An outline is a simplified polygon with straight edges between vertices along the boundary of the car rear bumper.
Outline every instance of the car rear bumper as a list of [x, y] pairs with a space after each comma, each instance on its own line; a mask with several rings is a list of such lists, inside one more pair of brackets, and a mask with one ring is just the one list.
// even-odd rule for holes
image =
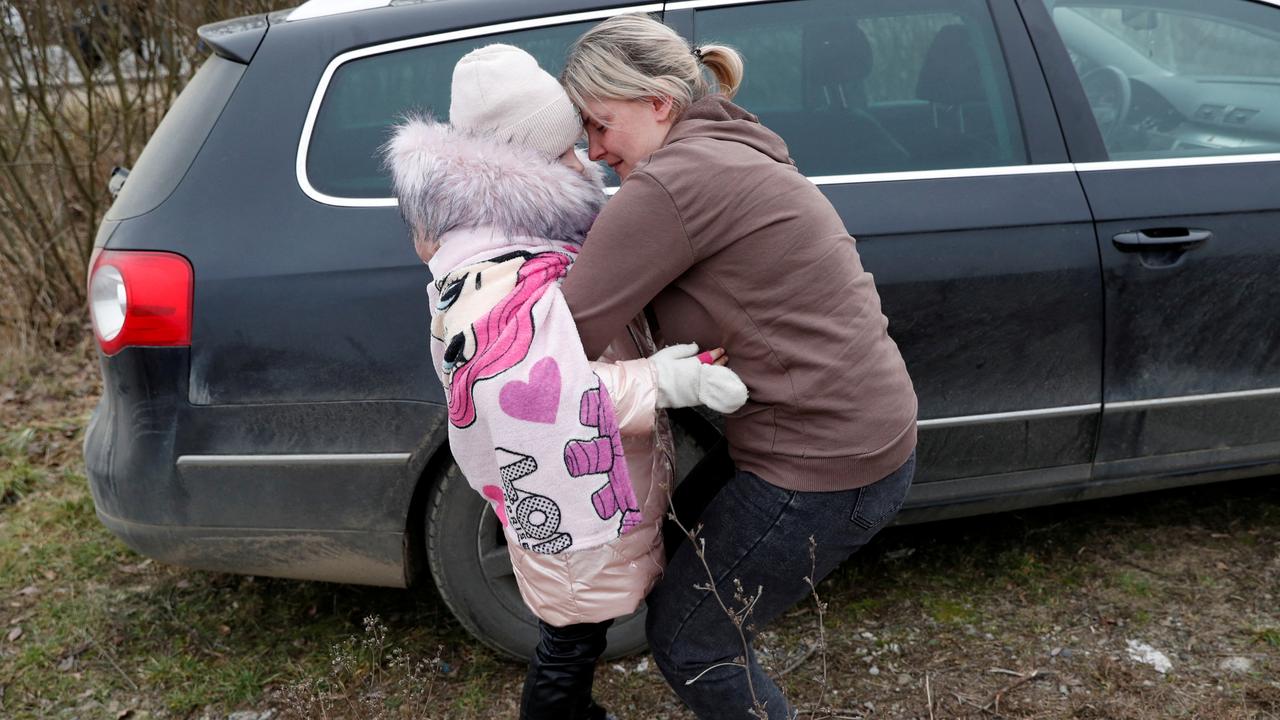
[[240, 406], [193, 406], [187, 401], [188, 350], [184, 348], [131, 348], [101, 360], [105, 391], [86, 431], [84, 450], [86, 470], [97, 512], [104, 525], [136, 551], [167, 563], [215, 571], [392, 586], [406, 586], [412, 502], [418, 475], [418, 456], [426, 453], [436, 408], [420, 403], [328, 403]]
[[401, 532], [326, 531], [322, 530], [182, 526], [139, 523], [108, 515], [99, 508], [98, 517], [107, 528], [135, 551], [166, 563], [208, 571], [397, 587], [406, 586], [403, 562], [406, 535]]

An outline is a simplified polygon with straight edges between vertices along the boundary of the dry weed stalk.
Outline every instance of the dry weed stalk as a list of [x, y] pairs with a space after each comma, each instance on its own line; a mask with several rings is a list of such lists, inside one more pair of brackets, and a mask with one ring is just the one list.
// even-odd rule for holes
[[279, 694], [282, 718], [320, 719], [327, 720], [337, 711], [339, 717], [356, 717], [377, 720], [402, 716], [407, 712], [412, 717], [432, 717], [437, 708], [435, 694], [445, 666], [441, 659], [442, 648], [437, 648], [434, 658], [418, 659], [389, 640], [389, 630], [378, 616], [368, 616], [363, 621], [364, 635], [359, 638], [353, 636], [331, 647], [329, 669], [324, 677], [308, 677], [284, 687]]
[[[733, 599], [739, 605], [731, 607], [716, 586], [716, 578], [707, 561], [705, 540], [697, 536], [702, 528], [701, 523], [691, 530], [682, 523], [673, 510], [669, 510], [668, 516], [688, 539], [708, 578], [708, 582], [694, 587], [711, 593], [718, 604], [733, 624], [741, 642], [742, 654], [732, 662], [716, 664], [704, 669], [697, 675], [685, 681], [686, 686], [694, 684], [708, 672], [721, 667], [739, 667], [746, 675], [751, 703], [748, 713], [752, 716], [764, 720], [768, 718], [766, 707], [758, 697], [747, 664], [751, 649], [746, 633], [752, 609], [763, 593], [763, 587], [758, 587], [754, 594], [747, 596], [739, 579], [733, 578], [735, 590]], [[670, 493], [668, 489], [668, 506], [672, 507]]]
[[[668, 487], [668, 516], [690, 542], [708, 578], [708, 583], [693, 585], [697, 589], [711, 593], [736, 630], [742, 649], [742, 655], [731, 662], [723, 662], [707, 667], [700, 673], [685, 681], [686, 685], [694, 684], [704, 675], [719, 667], [739, 667], [745, 674], [751, 696], [751, 704], [747, 715], [767, 719], [768, 713], [764, 703], [759, 700], [745, 660], [752, 650], [745, 631], [751, 629], [750, 618], [751, 612], [764, 593], [764, 587], [760, 584], [749, 597], [739, 578], [733, 578], [733, 605], [725, 601], [716, 584], [716, 578], [707, 559], [707, 541], [699, 536], [701, 524], [690, 530], [678, 517], [672, 504], [671, 492]], [[831, 688], [829, 684], [827, 658], [827, 604], [818, 593], [818, 585], [814, 579], [818, 573], [818, 540], [809, 535], [809, 573], [804, 579], [817, 612], [818, 640], [804, 654], [780, 672], [785, 676], [817, 654], [822, 665], [822, 673], [818, 681], [818, 700], [810, 707], [797, 708], [796, 715], [814, 716], [829, 720], [838, 720], [861, 716], [855, 711], [834, 707], [826, 699]], [[933, 712], [932, 691], [929, 700], [929, 712]]]
[[821, 661], [821, 679], [819, 689], [819, 695], [816, 707], [820, 710], [830, 713], [831, 709], [827, 706], [826, 699], [829, 688], [828, 681], [827, 648], [825, 629], [825, 612], [828, 606], [820, 597], [816, 589], [816, 583], [813, 579], [816, 575], [816, 538], [811, 534], [808, 539], [809, 545], [809, 556], [811, 563], [810, 574], [803, 579], [809, 586], [817, 614], [818, 650]]
[[[702, 528], [701, 523], [691, 530], [683, 524], [672, 509], [668, 515], [690, 542], [708, 578], [708, 583], [694, 585], [695, 589], [710, 592], [737, 631], [743, 654], [732, 662], [713, 664], [685, 682], [686, 686], [694, 684], [708, 672], [721, 667], [738, 667], [746, 674], [751, 703], [748, 714], [761, 719], [768, 718], [766, 703], [760, 701], [746, 663], [751, 647], [746, 632], [751, 629], [750, 616], [755, 605], [764, 592], [763, 586], [758, 586], [753, 594], [747, 595], [740, 579], [734, 578], [733, 606], [726, 601], [715, 584], [715, 577], [706, 556], [705, 540], [698, 536]], [[827, 606], [818, 593], [813, 579], [816, 575], [816, 538], [811, 535], [808, 539], [809, 544], [810, 572], [803, 580], [809, 586], [817, 614], [817, 642], [809, 647], [803, 656], [782, 671], [780, 675], [785, 675], [809, 659], [816, 651], [821, 661], [821, 674], [818, 699], [813, 708], [797, 710], [797, 715], [811, 715], [827, 718], [844, 718], [847, 711], [831, 707], [827, 702], [829, 688], [827, 646], [825, 630], [825, 613]]]

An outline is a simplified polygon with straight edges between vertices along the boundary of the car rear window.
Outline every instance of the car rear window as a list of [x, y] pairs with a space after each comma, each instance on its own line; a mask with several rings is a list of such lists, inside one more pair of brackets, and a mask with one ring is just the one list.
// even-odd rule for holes
[[197, 72], [170, 109], [154, 132], [135, 163], [121, 191], [106, 215], [107, 220], [119, 220], [143, 214], [156, 208], [172, 193], [192, 163], [244, 72], [246, 66], [217, 56], [211, 56]]
[[342, 198], [387, 198], [393, 196], [389, 176], [381, 166], [378, 148], [388, 139], [391, 126], [409, 111], [426, 112], [447, 121], [453, 68], [459, 58], [474, 49], [498, 42], [515, 45], [531, 53], [543, 68], [555, 76], [561, 71], [569, 45], [595, 22], [587, 22], [539, 28], [404, 49], [349, 61], [338, 67], [329, 84], [315, 121], [307, 149], [306, 174], [311, 186], [322, 194]]

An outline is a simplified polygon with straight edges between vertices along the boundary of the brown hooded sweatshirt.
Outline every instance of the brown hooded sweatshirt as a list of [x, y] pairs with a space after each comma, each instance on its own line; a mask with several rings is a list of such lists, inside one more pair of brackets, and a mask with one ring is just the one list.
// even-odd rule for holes
[[598, 217], [562, 287], [589, 358], [594, 358], [651, 302], [664, 343], [695, 342], [704, 349], [722, 346], [751, 395], [745, 407], [725, 418], [730, 455], [738, 467], [782, 488], [804, 491], [835, 491], [865, 486], [891, 473], [907, 460], [916, 443], [916, 396], [899, 350], [890, 337], [871, 274], [863, 270], [854, 243], [830, 202], [792, 165], [785, 143], [750, 114], [721, 96], [711, 96], [693, 103], [670, 130], [663, 146], [635, 168]]

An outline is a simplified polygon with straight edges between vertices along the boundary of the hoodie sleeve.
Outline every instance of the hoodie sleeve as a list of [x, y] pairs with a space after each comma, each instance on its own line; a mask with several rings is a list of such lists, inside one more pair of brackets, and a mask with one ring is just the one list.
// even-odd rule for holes
[[691, 267], [695, 261], [692, 245], [673, 199], [664, 186], [645, 172], [634, 172], [606, 205], [593, 226], [572, 269], [563, 281], [562, 290], [576, 324], [588, 358], [597, 359], [625, 327], [660, 291]]

